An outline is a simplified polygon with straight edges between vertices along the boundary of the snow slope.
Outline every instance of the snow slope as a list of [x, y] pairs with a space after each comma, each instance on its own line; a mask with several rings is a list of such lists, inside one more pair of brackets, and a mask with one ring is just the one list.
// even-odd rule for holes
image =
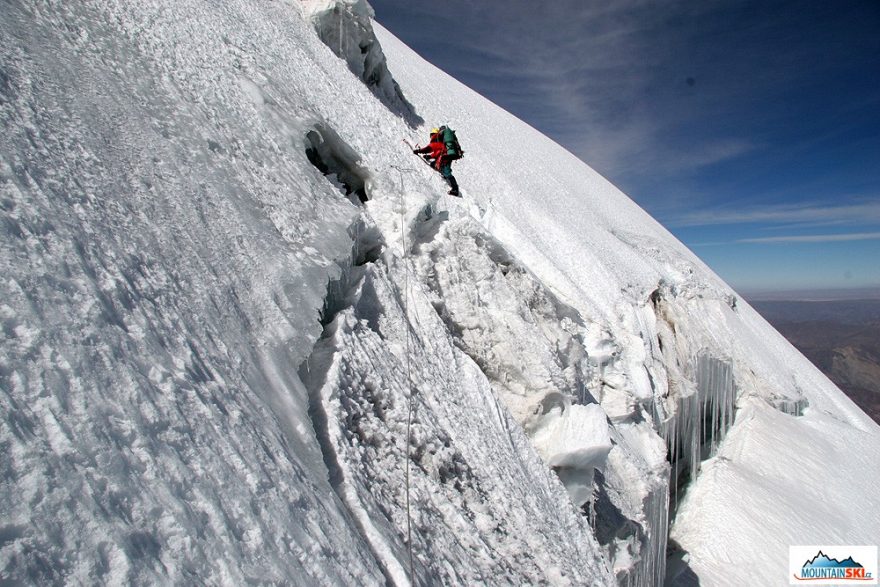
[[[660, 584], [665, 574], [669, 508], [678, 505], [671, 535], [689, 560], [670, 571], [696, 573], [705, 585], [783, 582], [789, 543], [871, 543], [880, 533], [879, 513], [863, 508], [877, 497], [880, 430], [666, 230], [595, 172], [543, 136], [423, 61], [377, 24], [364, 0], [252, 1], [32, 2], [0, 4], [0, 191], [3, 342], [0, 348], [0, 578], [27, 583], [394, 584]], [[406, 150], [400, 139], [424, 140], [426, 128], [441, 122], [456, 128], [468, 155], [454, 167], [466, 198], [452, 201], [438, 177]]]
[[[488, 210], [482, 221], [507, 250], [589, 322], [608, 331], [617, 356], [606, 368], [603, 382], [590, 388], [614, 421], [619, 413], [607, 368], [622, 371], [623, 388], [631, 398], [650, 397], [670, 412], [683, 411], [669, 402], [684, 388], [696, 386], [702, 394], [723, 388], [699, 362], [702, 354], [723, 362], [735, 388], [737, 412], [734, 426], [683, 499], [670, 535], [687, 554], [691, 568], [705, 585], [773, 584], [786, 582], [788, 545], [817, 543], [872, 544], [880, 534], [880, 513], [876, 509], [880, 429], [698, 259], [613, 186], [556, 145], [431, 66], [412, 58], [410, 50], [381, 28], [379, 36], [397, 79], [424, 118], [467, 130], [467, 158], [458, 164], [456, 173], [468, 196]], [[523, 145], [514, 151], [501, 146]], [[443, 86], [444, 93], [429, 90]]]

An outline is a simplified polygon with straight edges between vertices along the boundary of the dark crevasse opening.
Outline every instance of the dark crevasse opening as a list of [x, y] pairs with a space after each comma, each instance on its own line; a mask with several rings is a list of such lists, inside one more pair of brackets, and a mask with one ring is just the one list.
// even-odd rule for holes
[[369, 226], [361, 219], [354, 223], [348, 230], [353, 242], [351, 256], [348, 262], [338, 262], [341, 270], [339, 277], [328, 282], [324, 304], [320, 312], [320, 323], [325, 327], [331, 323], [340, 310], [350, 306], [352, 302], [349, 297], [356, 292], [357, 286], [363, 277], [365, 266], [378, 260], [384, 249], [384, 242], [378, 229], [374, 226]]
[[688, 553], [677, 543], [673, 540], [669, 540], [667, 549], [666, 572], [662, 585], [665, 587], [699, 587], [700, 583], [699, 578], [690, 567], [688, 560]]
[[309, 161], [324, 175], [342, 191], [351, 202], [357, 205], [361, 205], [369, 200], [367, 185], [369, 174], [358, 162], [361, 158], [356, 151], [343, 141], [335, 131], [326, 125], [320, 124], [305, 134], [305, 153]]
[[[713, 456], [735, 418], [736, 408], [737, 387], [731, 363], [705, 354], [699, 354], [693, 364], [693, 388], [679, 397], [673, 417], [663, 423], [662, 432], [667, 444], [667, 458], [670, 464], [670, 474], [668, 512], [669, 520], [673, 519], [689, 485], [698, 475], [702, 461]], [[699, 585], [699, 579], [688, 566], [688, 553], [673, 541], [668, 541], [666, 547], [666, 568], [664, 584], [677, 587], [689, 587]]]
[[694, 366], [695, 387], [692, 392], [679, 398], [674, 416], [663, 425], [663, 435], [666, 440], [671, 471], [670, 486], [670, 516], [674, 515], [688, 485], [697, 476], [702, 461], [712, 456], [734, 420], [737, 389], [731, 365], [727, 362], [702, 353], [696, 358]]

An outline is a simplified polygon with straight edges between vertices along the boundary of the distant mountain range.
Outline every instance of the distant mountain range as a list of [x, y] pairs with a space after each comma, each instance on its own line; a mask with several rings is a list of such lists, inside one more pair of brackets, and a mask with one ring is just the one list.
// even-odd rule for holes
[[868, 414], [880, 424], [880, 299], [853, 299], [817, 301], [803, 301], [803, 297], [787, 301], [775, 300], [749, 301], [767, 320]]
[[794, 290], [767, 292], [741, 292], [750, 303], [775, 301], [790, 302], [849, 302], [880, 301], [880, 288], [868, 288]]

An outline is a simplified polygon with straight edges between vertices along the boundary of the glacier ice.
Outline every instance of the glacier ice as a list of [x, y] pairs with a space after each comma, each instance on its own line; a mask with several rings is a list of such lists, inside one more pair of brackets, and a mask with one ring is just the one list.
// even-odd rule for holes
[[[23, 583], [400, 584], [661, 584], [669, 545], [687, 553], [689, 568], [707, 585], [732, 575], [740, 585], [785, 571], [784, 545], [798, 536], [821, 542], [838, 532], [858, 544], [880, 534], [877, 513], [859, 506], [874, 497], [878, 429], [691, 253], [613, 186], [560, 147], [423, 61], [373, 21], [367, 2], [170, 1], [45, 3], [28, 0], [0, 5], [0, 321], [4, 336], [0, 344], [0, 576]], [[466, 199], [450, 200], [440, 179], [405, 150], [400, 139], [423, 140], [421, 119], [446, 121], [468, 135], [468, 158], [456, 164]], [[513, 141], [529, 147], [497, 157], [497, 146]], [[827, 462], [846, 464], [844, 474], [830, 476]]]
[[302, 0], [302, 8], [312, 22], [319, 37], [338, 57], [344, 59], [350, 71], [368, 86], [374, 93], [391, 111], [405, 119], [413, 128], [425, 123], [404, 96], [402, 91], [389, 70], [380, 44], [374, 34], [372, 26], [373, 9], [366, 0]]
[[719, 443], [734, 420], [737, 389], [729, 363], [706, 354], [696, 356], [693, 367], [694, 385], [676, 398], [674, 414], [662, 424], [662, 434], [667, 443], [672, 470], [671, 475], [671, 504], [676, 504], [687, 482], [696, 479], [702, 461], [714, 455]]

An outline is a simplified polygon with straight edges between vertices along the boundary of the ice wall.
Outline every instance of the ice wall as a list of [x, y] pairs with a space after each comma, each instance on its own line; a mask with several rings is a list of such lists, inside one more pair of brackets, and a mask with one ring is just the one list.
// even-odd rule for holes
[[349, 69], [393, 112], [404, 119], [413, 128], [425, 123], [407, 100], [388, 68], [385, 56], [372, 28], [373, 9], [366, 0], [303, 0], [301, 4], [305, 15], [311, 20], [320, 39], [339, 57], [344, 59]]
[[[472, 358], [489, 382], [494, 393], [522, 427], [544, 461], [565, 486], [574, 505], [582, 510], [612, 563], [620, 584], [649, 585], [661, 582], [665, 569], [669, 472], [664, 443], [653, 428], [647, 410], [653, 399], [648, 391], [643, 405], [633, 399], [628, 361], [622, 359], [622, 347], [607, 325], [589, 320], [550, 291], [471, 216], [452, 215], [468, 207], [448, 201], [437, 205], [450, 207], [425, 221], [411, 250], [420, 283], [458, 348]], [[478, 216], [483, 213], [476, 208], [470, 211]]]
[[[548, 466], [538, 455], [543, 446], [552, 451], [553, 465], [565, 470], [587, 472], [591, 479], [578, 482], [591, 493], [593, 467], [600, 467], [610, 446], [605, 415], [598, 406], [552, 404], [537, 453], [504, 405], [500, 404], [484, 373], [460, 348], [417, 278], [418, 254], [395, 255], [408, 249], [406, 235], [430, 233], [431, 217], [419, 214], [405, 224], [374, 225], [381, 208], [370, 201], [361, 218], [367, 229], [381, 231], [388, 248], [386, 254], [341, 272], [349, 277], [328, 289], [327, 307], [337, 308], [300, 373], [310, 391], [312, 416], [335, 492], [356, 521], [364, 541], [370, 545], [389, 582], [397, 585], [416, 584], [609, 584], [612, 576], [586, 518], [578, 512]], [[554, 526], [533, 534], [532, 521], [554, 519]], [[592, 425], [585, 429], [570, 425], [584, 422]], [[393, 196], [377, 190], [377, 198]]]
[[730, 363], [703, 353], [694, 359], [691, 369], [694, 385], [686, 387], [687, 391], [675, 398], [674, 414], [661, 425], [662, 434], [668, 446], [669, 460], [672, 466], [670, 492], [673, 511], [688, 482], [696, 479], [703, 460], [713, 455], [718, 445], [733, 422], [737, 391]]

